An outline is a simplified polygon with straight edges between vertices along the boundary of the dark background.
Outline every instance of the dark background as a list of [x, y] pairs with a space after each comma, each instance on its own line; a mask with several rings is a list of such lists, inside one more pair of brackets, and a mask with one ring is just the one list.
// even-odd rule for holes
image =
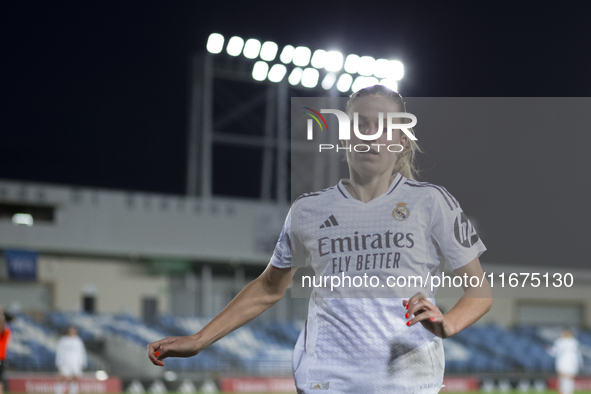
[[[587, 97], [591, 91], [591, 29], [587, 19], [591, 13], [591, 2], [544, 3], [536, 2], [311, 2], [307, 3], [222, 1], [214, 2], [50, 2], [12, 2], [2, 4], [2, 72], [0, 124], [0, 178], [107, 188], [184, 194], [185, 184], [188, 82], [188, 63], [191, 53], [203, 51], [210, 32], [276, 41], [279, 45], [304, 45], [313, 49], [339, 47], [342, 53], [401, 59], [406, 69], [399, 90], [407, 97]], [[432, 139], [419, 163], [426, 169], [423, 180], [446, 185], [483, 230], [489, 250], [484, 261], [541, 264], [586, 265], [589, 259], [582, 246], [591, 234], [588, 228], [589, 210], [587, 206], [589, 161], [586, 147], [591, 144], [587, 126], [568, 131], [558, 127], [551, 133], [526, 128], [517, 137], [506, 131], [493, 140], [472, 134], [470, 138]], [[219, 187], [227, 194], [241, 194], [230, 182]], [[444, 148], [449, 143], [457, 153], [470, 151], [471, 162]], [[218, 166], [214, 178], [220, 180], [231, 169]], [[513, 220], [528, 212], [517, 226]]]

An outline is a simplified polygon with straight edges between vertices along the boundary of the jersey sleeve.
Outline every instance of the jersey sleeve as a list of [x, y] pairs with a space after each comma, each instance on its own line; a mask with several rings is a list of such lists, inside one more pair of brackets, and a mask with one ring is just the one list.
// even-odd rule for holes
[[288, 268], [301, 266], [305, 265], [304, 248], [296, 231], [297, 225], [295, 222], [294, 208], [292, 207], [288, 213], [275, 248], [272, 256], [270, 262], [272, 265], [278, 268]]
[[456, 199], [442, 187], [438, 187], [436, 192], [434, 192], [435, 199], [433, 216], [432, 217], [432, 235], [446, 261], [454, 271], [455, 270], [462, 267], [481, 255], [487, 249], [479, 237], [473, 225], [463, 211]]

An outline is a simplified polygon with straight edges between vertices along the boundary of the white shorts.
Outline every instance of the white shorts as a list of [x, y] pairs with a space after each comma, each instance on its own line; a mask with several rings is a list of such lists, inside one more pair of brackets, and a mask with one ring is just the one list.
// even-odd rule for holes
[[578, 364], [578, 359], [575, 357], [563, 357], [556, 360], [556, 369], [559, 374], [574, 376], [578, 374], [579, 365]]
[[[377, 374], [373, 376], [358, 375], [354, 381], [333, 380], [338, 384], [348, 389], [342, 391], [335, 388], [335, 392], [358, 393], [394, 393], [437, 394], [442, 388], [445, 365], [443, 344], [441, 338], [435, 337], [432, 340], [408, 352], [387, 366], [387, 375]], [[323, 390], [330, 390], [330, 382], [311, 382], [306, 374], [311, 364], [310, 357], [306, 357], [303, 341], [303, 334], [301, 333], [294, 350], [293, 362], [294, 376], [298, 394], [321, 394]], [[313, 383], [325, 384], [325, 388], [315, 388]], [[391, 376], [397, 377], [393, 380]], [[355, 383], [355, 387], [350, 386]], [[371, 383], [367, 384], [368, 379]]]
[[58, 368], [60, 375], [67, 377], [71, 377], [75, 376], [78, 377], [82, 375], [82, 366], [79, 364], [74, 364], [70, 363], [68, 364], [60, 365]]

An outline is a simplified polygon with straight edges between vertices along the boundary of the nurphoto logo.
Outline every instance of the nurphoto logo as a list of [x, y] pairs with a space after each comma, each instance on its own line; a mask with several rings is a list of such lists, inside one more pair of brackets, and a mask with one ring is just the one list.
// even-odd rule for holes
[[[327, 122], [321, 114], [333, 114], [337, 116], [339, 141], [347, 141], [351, 139], [351, 122], [349, 117], [345, 112], [334, 109], [320, 109], [320, 112], [308, 107], [302, 107], [311, 112], [302, 112], [312, 118], [307, 120], [307, 140], [313, 140], [314, 134], [314, 121], [317, 123], [321, 131], [328, 130]], [[392, 141], [392, 130], [400, 130], [410, 139], [416, 141], [417, 139], [409, 129], [413, 127], [417, 124], [417, 119], [415, 115], [404, 112], [388, 112], [386, 115], [386, 135], [388, 141]], [[371, 149], [370, 145], [376, 147], [378, 152], [383, 146], [390, 152], [402, 152], [403, 146], [395, 143], [391, 144], [384, 144], [372, 143], [370, 144], [358, 144], [342, 146], [331, 144], [319, 144], [319, 152], [334, 150], [336, 152], [343, 150], [361, 152], [367, 152]], [[365, 141], [372, 141], [376, 140], [382, 136], [384, 132], [384, 117], [382, 112], [378, 112], [378, 124], [377, 131], [373, 134], [364, 134], [359, 129], [359, 113], [353, 112], [353, 131], [358, 139]], [[393, 119], [410, 119], [409, 123], [395, 123]]]

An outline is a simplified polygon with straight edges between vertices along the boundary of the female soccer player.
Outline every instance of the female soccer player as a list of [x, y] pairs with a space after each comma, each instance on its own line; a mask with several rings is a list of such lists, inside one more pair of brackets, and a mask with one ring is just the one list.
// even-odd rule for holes
[[[486, 249], [456, 201], [444, 188], [414, 180], [413, 157], [418, 148], [416, 143], [400, 130], [393, 132], [390, 140], [385, 132], [377, 138], [380, 123], [386, 125], [388, 112], [406, 112], [401, 95], [379, 84], [354, 93], [347, 104], [348, 117], [353, 120], [353, 112], [358, 114], [360, 134], [376, 138], [365, 140], [353, 133], [350, 140], [342, 142], [347, 154], [350, 177], [323, 191], [303, 195], [292, 205], [270, 263], [261, 276], [246, 286], [225, 309], [198, 333], [187, 337], [169, 337], [147, 345], [149, 356], [154, 364], [162, 366], [164, 358], [192, 356], [262, 313], [282, 297], [291, 279], [291, 270], [310, 262], [317, 276], [360, 277], [364, 275], [375, 276], [385, 285], [389, 277], [440, 277], [443, 264], [447, 262], [460, 275], [483, 277], [478, 257]], [[314, 288], [310, 300], [307, 320], [295, 347], [293, 361], [295, 382], [299, 393], [311, 393], [321, 390], [338, 393], [437, 393], [442, 386], [444, 363], [441, 339], [455, 334], [476, 321], [488, 311], [493, 302], [487, 280], [479, 287], [465, 287], [463, 296], [450, 311], [444, 314], [434, 305], [433, 293], [419, 285], [420, 291], [408, 287], [393, 289], [389, 298], [383, 297], [385, 289], [368, 287], [349, 293], [350, 288]], [[358, 144], [372, 144], [369, 150], [354, 148]], [[383, 147], [397, 143], [404, 149], [387, 149]]]
[[573, 394], [574, 390], [574, 377], [578, 374], [579, 366], [582, 361], [582, 356], [579, 348], [579, 344], [570, 331], [566, 329], [564, 329], [560, 338], [556, 340], [551, 351], [555, 358], [555, 363], [556, 371], [558, 375], [559, 391], [560, 394]]
[[78, 336], [76, 327], [70, 326], [67, 331], [67, 335], [61, 337], [58, 343], [56, 351], [56, 365], [59, 371], [60, 377], [60, 381], [56, 386], [56, 394], [63, 394], [69, 382], [69, 394], [77, 394], [78, 390], [78, 379], [82, 374], [82, 369], [87, 366], [87, 359], [84, 344], [80, 337]]

